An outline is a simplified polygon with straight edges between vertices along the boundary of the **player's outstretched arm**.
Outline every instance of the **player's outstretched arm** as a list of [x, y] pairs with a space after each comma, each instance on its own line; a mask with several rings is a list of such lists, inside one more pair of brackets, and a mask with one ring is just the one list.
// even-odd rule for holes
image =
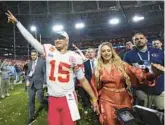
[[42, 44], [33, 37], [26, 29], [16, 18], [8, 9], [8, 12], [6, 14], [8, 18], [8, 23], [10, 23], [10, 22], [14, 24], [15, 22], [16, 24], [16, 25], [23, 36], [38, 52], [42, 54], [44, 54], [44, 52]]

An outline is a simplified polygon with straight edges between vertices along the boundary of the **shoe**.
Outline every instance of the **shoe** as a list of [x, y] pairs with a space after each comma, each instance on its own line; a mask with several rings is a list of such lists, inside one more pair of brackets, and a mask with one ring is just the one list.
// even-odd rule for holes
[[34, 121], [36, 119], [32, 118], [34, 119], [29, 119], [26, 125], [31, 125]]
[[6, 96], [9, 97], [10, 95], [8, 92]]
[[3, 95], [0, 97], [3, 99], [6, 97]]

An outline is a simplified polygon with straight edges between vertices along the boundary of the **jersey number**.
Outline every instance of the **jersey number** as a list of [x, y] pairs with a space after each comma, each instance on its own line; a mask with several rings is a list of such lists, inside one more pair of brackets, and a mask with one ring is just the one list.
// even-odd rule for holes
[[[64, 82], [69, 82], [70, 78], [69, 72], [70, 66], [71, 65], [61, 62], [60, 63], [58, 69], [58, 74], [61, 74], [57, 76], [59, 82], [66, 83]], [[53, 61], [50, 61], [50, 67], [51, 65], [50, 70], [49, 80], [56, 81], [56, 77], [54, 75], [55, 69], [55, 65], [56, 61], [55, 60], [51, 60]], [[63, 76], [60, 76], [61, 75]]]

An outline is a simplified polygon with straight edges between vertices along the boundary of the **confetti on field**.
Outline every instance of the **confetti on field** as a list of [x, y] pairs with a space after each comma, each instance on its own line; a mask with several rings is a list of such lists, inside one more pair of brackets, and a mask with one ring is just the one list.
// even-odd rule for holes
[[[0, 99], [0, 125], [23, 125], [27, 122], [28, 118], [28, 93], [25, 93], [24, 90], [24, 85], [16, 85], [15, 90], [13, 90], [10, 92], [11, 96], [4, 99]], [[81, 103], [80, 102], [79, 104], [79, 108], [81, 116], [81, 119], [79, 120], [77, 125], [99, 125], [99, 124], [95, 118], [93, 118], [93, 113], [91, 109], [89, 107], [88, 110], [88, 114], [84, 114], [84, 110], [82, 107]], [[33, 124], [34, 125], [47, 125], [47, 112], [44, 110], [42, 110], [37, 118]], [[36, 98], [36, 108], [39, 107], [39, 103]], [[79, 101], [81, 102], [81, 100]]]

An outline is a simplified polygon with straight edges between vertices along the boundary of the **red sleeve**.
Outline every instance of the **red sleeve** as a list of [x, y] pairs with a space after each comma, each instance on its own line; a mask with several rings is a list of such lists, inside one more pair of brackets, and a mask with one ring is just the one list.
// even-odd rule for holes
[[139, 85], [140, 84], [146, 84], [150, 86], [154, 86], [155, 84], [155, 76], [153, 74], [144, 72], [142, 69], [134, 67], [128, 64], [125, 64], [126, 71], [130, 78], [131, 82], [132, 85], [135, 86]]

